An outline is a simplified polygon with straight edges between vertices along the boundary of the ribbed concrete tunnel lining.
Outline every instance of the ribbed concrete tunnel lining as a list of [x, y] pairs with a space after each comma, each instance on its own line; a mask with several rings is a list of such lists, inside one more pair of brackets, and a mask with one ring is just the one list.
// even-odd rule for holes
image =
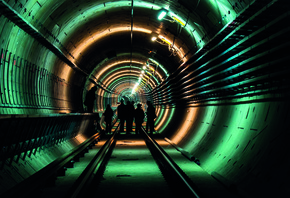
[[[289, 95], [289, 57], [287, 53], [289, 46], [289, 2], [281, 0], [254, 1], [246, 0], [242, 1], [228, 0], [206, 1], [134, 1], [134, 24], [131, 24], [130, 1], [98, 1], [94, 2], [62, 1], [4, 1], [24, 20], [19, 22], [35, 28], [47, 40], [43, 43], [36, 34], [28, 34], [27, 26], [16, 25], [9, 20], [2, 1], [0, 23], [1, 36], [0, 101], [0, 113], [4, 115], [21, 114], [43, 114], [81, 112], [84, 107], [82, 103], [86, 90], [97, 84], [100, 88], [97, 92], [97, 100], [96, 111], [103, 111], [108, 103], [115, 107], [121, 98], [126, 95], [144, 104], [149, 99], [155, 103], [158, 114], [156, 125], [157, 130], [200, 160], [202, 168], [210, 173], [216, 172], [251, 194], [259, 197], [259, 192], [266, 188], [268, 194], [286, 191], [285, 177], [289, 175], [289, 171], [280, 172], [268, 170], [279, 170], [278, 160], [283, 168], [290, 164], [284, 155], [287, 151], [286, 135], [290, 109], [287, 102]], [[158, 21], [157, 17], [161, 7], [169, 10], [166, 20]], [[139, 83], [138, 77], [147, 61], [150, 64]], [[130, 92], [137, 83], [137, 95], [130, 96]], [[159, 33], [158, 42], [151, 42], [151, 36]], [[134, 28], [132, 46], [130, 40], [130, 25]], [[132, 49], [133, 68], [128, 61]], [[52, 45], [61, 51], [61, 55], [52, 49]], [[186, 27], [181, 28], [183, 21]], [[72, 64], [63, 61], [68, 59]], [[82, 70], [75, 69], [73, 64]], [[174, 46], [167, 45], [174, 42]]]

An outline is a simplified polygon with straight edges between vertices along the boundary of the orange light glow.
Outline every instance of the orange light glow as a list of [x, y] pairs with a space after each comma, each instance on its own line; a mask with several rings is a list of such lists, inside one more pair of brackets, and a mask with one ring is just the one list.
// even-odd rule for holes
[[169, 109], [165, 109], [164, 112], [163, 116], [159, 123], [155, 128], [156, 131], [158, 131], [166, 121], [168, 119], [167, 115], [168, 117]]
[[[110, 85], [113, 81], [124, 76], [128, 76], [129, 73], [131, 76], [135, 76], [138, 77], [139, 75], [140, 74], [136, 71], [137, 72], [131, 71], [131, 73], [130, 73], [127, 71], [119, 71], [121, 72], [116, 72], [115, 71], [114, 76], [110, 76], [110, 78], [104, 80], [103, 83], [106, 86]], [[154, 87], [155, 83], [154, 83], [153, 79], [148, 79], [150, 80], [146, 82], [152, 87]], [[133, 90], [134, 84], [132, 84], [131, 88], [132, 87]]]
[[86, 137], [82, 134], [80, 134], [75, 137], [75, 138], [80, 144], [84, 142], [86, 139], [87, 141], [87, 137]]
[[[131, 27], [116, 27], [112, 28], [108, 28], [106, 31], [99, 32], [95, 32], [92, 36], [88, 37], [86, 37], [84, 41], [73, 50], [72, 49], [71, 54], [76, 58], [74, 59], [78, 59], [82, 52], [91, 45], [95, 42], [99, 40], [99, 39], [103, 39], [104, 37], [109, 36], [115, 33], [124, 32], [129, 32], [131, 31]], [[139, 27], [133, 27], [133, 30], [137, 32], [140, 32], [150, 34], [152, 33], [152, 31], [148, 29]], [[70, 57], [69, 57], [73, 63], [74, 60]]]
[[159, 116], [161, 109], [157, 107], [156, 108], [156, 112], [157, 118]]
[[[183, 49], [176, 44], [175, 43], [173, 47], [174, 49], [177, 53], [181, 60], [183, 58], [185, 54]], [[173, 41], [170, 40], [164, 36], [160, 35], [158, 37], [164, 42], [168, 44], [170, 46], [172, 46]]]
[[124, 144], [132, 146], [145, 146], [145, 142], [142, 140], [127, 140], [129, 141], [124, 140], [121, 140], [117, 141], [116, 145], [124, 145]]
[[[131, 62], [130, 62], [131, 61], [130, 59], [122, 61], [117, 61], [112, 64], [104, 66], [102, 70], [98, 71], [96, 75], [94, 76], [98, 79], [108, 70], [115, 66], [122, 64], [128, 63], [129, 65]], [[134, 64], [138, 64], [142, 65], [144, 63], [136, 60], [132, 60], [132, 64], [133, 62]]]
[[159, 139], [155, 141], [161, 146], [167, 146], [170, 144], [163, 139]]
[[[71, 67], [66, 64], [67, 63], [57, 61], [56, 63], [58, 66], [58, 68], [62, 68], [58, 73], [58, 77], [63, 80], [65, 80], [60, 84], [62, 84], [61, 88], [63, 93], [65, 93], [62, 96], [62, 100], [66, 101], [71, 100], [68, 98], [69, 94], [68, 95], [69, 88], [66, 83], [67, 82], [69, 82], [72, 75], [73, 75], [74, 71]], [[67, 109], [71, 109], [71, 103], [67, 103], [65, 102], [63, 103], [62, 104], [62, 108]], [[62, 110], [58, 112], [61, 113], [69, 113], [72, 111], [68, 110]]]
[[197, 116], [197, 108], [191, 108], [187, 110], [187, 114], [184, 120], [186, 121], [182, 123], [184, 124], [179, 128], [175, 134], [177, 134], [170, 140], [173, 142], [176, 144], [177, 144], [183, 139], [190, 129], [191, 125], [192, 127], [193, 120], [195, 120]]

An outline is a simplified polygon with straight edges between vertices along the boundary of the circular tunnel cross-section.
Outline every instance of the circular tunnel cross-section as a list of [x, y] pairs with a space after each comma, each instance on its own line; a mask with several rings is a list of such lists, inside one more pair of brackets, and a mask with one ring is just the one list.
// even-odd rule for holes
[[[101, 122], [100, 131], [105, 127], [103, 114], [108, 104], [114, 111], [114, 120], [118, 120], [116, 110], [121, 101], [140, 103], [144, 111], [147, 112], [147, 100], [156, 108], [155, 133], [169, 140], [186, 153], [194, 157], [201, 168], [241, 197], [279, 197], [289, 192], [288, 187], [289, 166], [287, 140], [288, 124], [290, 120], [289, 92], [290, 88], [289, 75], [289, 36], [290, 2], [283, 0], [182, 0], [175, 1], [155, 0], [114, 0], [83, 1], [67, 0], [58, 1], [50, 0], [30, 0], [24, 1], [0, 0], [0, 85], [1, 169], [5, 170], [0, 176], [1, 191], [5, 191], [31, 174], [22, 175], [23, 167], [18, 164], [27, 164], [27, 159], [38, 162], [33, 156], [37, 154], [38, 149], [48, 153], [55, 146], [62, 143], [64, 148], [75, 147], [78, 143], [66, 144], [76, 138], [79, 143], [85, 141], [93, 133], [89, 128], [96, 125], [95, 116], [99, 115]], [[86, 95], [92, 87], [96, 88], [94, 94], [93, 113], [86, 107]], [[20, 177], [6, 173], [16, 170], [16, 166]], [[11, 185], [6, 185], [4, 179], [11, 181]]]

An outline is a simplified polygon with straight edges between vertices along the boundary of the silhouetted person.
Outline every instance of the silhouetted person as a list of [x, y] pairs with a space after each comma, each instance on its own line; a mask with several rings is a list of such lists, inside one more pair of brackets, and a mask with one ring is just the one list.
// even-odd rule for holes
[[132, 130], [133, 121], [134, 113], [135, 108], [134, 107], [130, 101], [128, 101], [126, 107], [126, 129], [127, 133], [130, 133]]
[[110, 105], [108, 104], [104, 113], [104, 117], [105, 117], [104, 119], [106, 123], [106, 133], [110, 133], [111, 131], [111, 125], [112, 121], [113, 111]]
[[146, 130], [149, 134], [149, 128], [150, 130], [150, 131], [153, 135], [154, 129], [154, 119], [156, 118], [155, 109], [153, 105], [152, 105], [150, 101], [147, 101], [147, 105], [148, 105], [146, 114], [147, 116]]
[[125, 107], [124, 102], [125, 101], [121, 100], [121, 104], [117, 107], [117, 111], [118, 119], [120, 119], [120, 132], [124, 132], [124, 126], [125, 116], [126, 118], [125, 113], [125, 109], [126, 111]]
[[96, 98], [95, 93], [95, 92], [97, 89], [97, 87], [95, 86], [93, 87], [87, 92], [86, 97], [84, 103], [85, 106], [87, 106], [87, 112], [89, 113], [93, 113], [94, 102]]
[[141, 104], [137, 104], [137, 109], [135, 111], [135, 120], [136, 128], [135, 130], [136, 134], [140, 134], [142, 125], [144, 118], [144, 112], [142, 108], [141, 107], [142, 105]]

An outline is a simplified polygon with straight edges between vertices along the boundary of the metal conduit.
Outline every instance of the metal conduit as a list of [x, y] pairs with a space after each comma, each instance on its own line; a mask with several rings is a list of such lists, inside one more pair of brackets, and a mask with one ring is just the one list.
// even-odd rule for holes
[[[156, 104], [174, 106], [185, 105], [190, 106], [228, 99], [239, 99], [245, 97], [256, 97], [252, 99], [259, 100], [260, 95], [280, 93], [289, 88], [289, 82], [287, 76], [290, 72], [286, 65], [289, 60], [286, 52], [290, 44], [287, 40], [289, 32], [289, 26], [285, 25], [289, 19], [290, 14], [284, 1], [273, 0], [264, 2], [258, 1], [254, 3], [247, 9], [234, 21], [230, 24], [202, 49], [196, 53], [187, 65], [181, 67], [165, 81], [152, 91], [152, 95]], [[260, 8], [262, 2], [264, 7]]]

